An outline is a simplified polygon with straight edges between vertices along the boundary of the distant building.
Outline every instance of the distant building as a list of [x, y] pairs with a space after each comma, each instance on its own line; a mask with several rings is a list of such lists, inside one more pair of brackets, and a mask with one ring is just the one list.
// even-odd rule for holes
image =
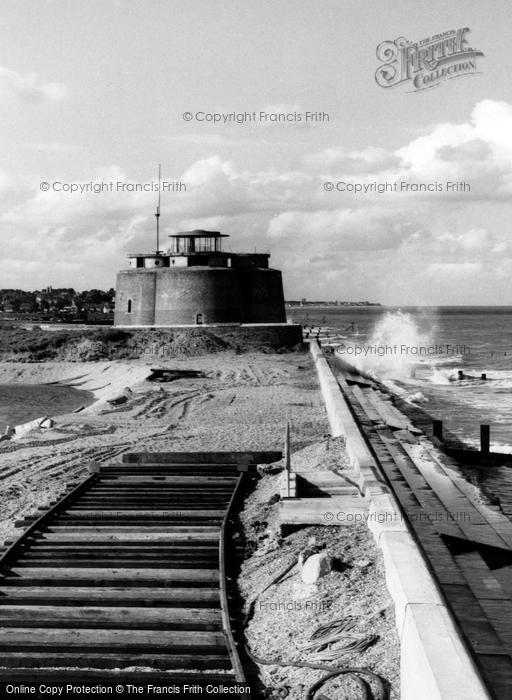
[[195, 230], [171, 235], [171, 248], [165, 252], [129, 253], [130, 268], [118, 272], [115, 305], [115, 325], [165, 326], [238, 323], [282, 323], [286, 321], [281, 271], [269, 268], [269, 253], [234, 253], [222, 251], [222, 239], [229, 237], [216, 231]]
[[34, 303], [30, 301], [25, 301], [27, 302], [21, 302], [19, 305], [19, 311], [22, 313], [29, 313], [34, 311], [36, 307]]

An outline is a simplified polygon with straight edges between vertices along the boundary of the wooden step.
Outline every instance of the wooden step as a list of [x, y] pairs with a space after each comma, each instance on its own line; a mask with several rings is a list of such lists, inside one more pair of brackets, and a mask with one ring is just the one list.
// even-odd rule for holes
[[[150, 684], [168, 687], [170, 682], [178, 686], [186, 684], [194, 688], [193, 693], [197, 687], [202, 688], [201, 693], [208, 693], [207, 686], [230, 686], [235, 688], [240, 685], [234, 680], [234, 676], [230, 671], [220, 672], [172, 670], [172, 674], [165, 671], [154, 671], [134, 669], [68, 669], [0, 669], [0, 682], [21, 685], [31, 684], [38, 686], [42, 684], [46, 686], [50, 683], [55, 686], [71, 683], [80, 684], [85, 682], [89, 685], [113, 686], [113, 692], [117, 683], [140, 685]], [[230, 693], [230, 697], [249, 699], [247, 694], [236, 694]], [[181, 698], [186, 697], [181, 693], [174, 698]], [[36, 698], [47, 697], [44, 695], [35, 695]], [[179, 669], [184, 668], [178, 664]]]
[[121, 568], [76, 568], [56, 569], [52, 567], [22, 567], [14, 566], [2, 571], [4, 575], [0, 577], [0, 588], [9, 585], [58, 585], [59, 580], [64, 585], [97, 585], [101, 583], [110, 585], [157, 586], [169, 587], [178, 583], [185, 583], [192, 586], [218, 585], [219, 579], [219, 572], [215, 569], [198, 569], [182, 568], [178, 570], [164, 570]]
[[104, 587], [68, 585], [62, 586], [24, 585], [16, 586], [16, 579], [12, 580], [12, 585], [3, 586], [0, 578], [0, 606], [12, 604], [59, 605], [65, 606], [72, 605], [138, 606], [193, 607], [217, 607], [220, 603], [220, 594], [217, 587], [157, 587], [133, 587], [129, 585]]
[[89, 545], [94, 546], [139, 546], [143, 547], [150, 546], [186, 546], [198, 544], [204, 545], [218, 543], [219, 537], [215, 532], [210, 531], [190, 533], [184, 532], [125, 532], [96, 532], [97, 528], [87, 528], [87, 532], [62, 532], [56, 533], [46, 532], [31, 540], [37, 543], [47, 543], [51, 546], [85, 546]]
[[103, 649], [110, 651], [119, 650], [125, 652], [149, 650], [170, 653], [182, 651], [207, 652], [226, 649], [223, 633], [206, 631], [124, 630], [86, 629], [76, 628], [72, 629], [7, 627], [0, 630], [0, 650], [20, 651], [33, 649], [45, 652], [51, 649], [61, 649], [67, 651], [78, 649], [96, 651]]
[[[218, 569], [218, 555], [210, 557], [180, 557], [163, 559], [154, 557], [142, 559], [116, 556], [115, 561], [118, 566], [127, 569], [140, 569], [141, 566], [157, 570], [175, 570], [185, 566], [191, 569]], [[110, 569], [112, 565], [112, 557], [87, 556], [61, 557], [33, 557], [23, 556], [16, 559], [16, 567], [46, 568], [52, 566], [62, 571], [69, 567], [78, 568], [101, 568]]]
[[[92, 652], [86, 653], [68, 651], [58, 654], [49, 652], [13, 652], [2, 650], [2, 666], [7, 668], [46, 669], [53, 667], [58, 668], [71, 667], [89, 669], [120, 669], [138, 667], [166, 670], [181, 669], [231, 669], [231, 662], [227, 651], [218, 650], [217, 653], [185, 654], [152, 653], [126, 654], [121, 652], [111, 653], [107, 650], [97, 653]], [[141, 683], [144, 679], [144, 671], [139, 671]]]
[[[163, 607], [157, 608], [131, 607], [58, 606], [16, 605], [0, 605], [0, 628], [13, 627], [23, 627], [95, 629], [165, 630], [222, 630], [222, 623], [220, 610], [205, 608], [187, 608]], [[0, 629], [0, 640], [3, 633]]]

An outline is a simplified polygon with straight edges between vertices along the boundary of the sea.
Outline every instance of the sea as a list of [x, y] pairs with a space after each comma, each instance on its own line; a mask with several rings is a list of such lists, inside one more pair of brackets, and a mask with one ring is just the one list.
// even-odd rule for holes
[[13, 426], [27, 422], [43, 416], [52, 416], [70, 412], [83, 405], [89, 405], [94, 399], [94, 395], [90, 392], [76, 389], [72, 387], [48, 384], [42, 385], [18, 384], [0, 384], [0, 434], [4, 433], [7, 425]]
[[[455, 436], [469, 446], [479, 446], [481, 424], [490, 424], [491, 450], [512, 454], [512, 306], [483, 307], [402, 307], [356, 306], [351, 307], [305, 307], [288, 309], [289, 318], [310, 327], [327, 327], [338, 335], [336, 356], [342, 358], [381, 382], [411, 406], [419, 407], [433, 418], [443, 420], [443, 430]], [[479, 475], [487, 490], [499, 498], [505, 512], [512, 518], [512, 467], [498, 467]]]

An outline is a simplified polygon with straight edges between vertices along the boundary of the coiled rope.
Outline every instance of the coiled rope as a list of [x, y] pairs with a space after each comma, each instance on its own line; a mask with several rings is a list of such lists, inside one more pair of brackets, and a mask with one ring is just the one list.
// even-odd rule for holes
[[[313, 700], [316, 693], [329, 679], [345, 674], [354, 680], [361, 691], [362, 700], [388, 700], [387, 684], [382, 677], [366, 668], [356, 668], [352, 667], [334, 668], [321, 663], [286, 661], [279, 661], [261, 658], [254, 655], [246, 643], [245, 648], [246, 655], [254, 662], [263, 665], [273, 665], [283, 667], [307, 668], [329, 672], [313, 684], [307, 689], [305, 700]], [[322, 648], [333, 642], [336, 634], [345, 633], [354, 628], [356, 622], [336, 620], [315, 630], [311, 638], [315, 648]], [[249, 603], [247, 612], [244, 617], [243, 626], [244, 631], [254, 612], [255, 605], [259, 597], [273, 585], [277, 583], [297, 565], [297, 561], [294, 556], [294, 561], [281, 570]], [[351, 651], [363, 651], [375, 640], [374, 636], [363, 640], [367, 643], [362, 645], [362, 640], [357, 641], [352, 639], [342, 653], [347, 653]], [[318, 652], [322, 660], [335, 660], [341, 655], [340, 651], [331, 659], [322, 657], [328, 652]], [[373, 680], [376, 686], [376, 693], [372, 693], [371, 688], [365, 677]], [[301, 650], [308, 650], [309, 644]], [[330, 700], [324, 694], [323, 700]]]

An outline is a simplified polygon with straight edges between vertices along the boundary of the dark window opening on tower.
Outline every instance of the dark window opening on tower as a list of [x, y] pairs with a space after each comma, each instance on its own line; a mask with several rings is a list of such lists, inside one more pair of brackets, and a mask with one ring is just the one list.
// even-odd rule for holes
[[129, 299], [127, 305], [127, 312], [130, 313], [132, 312], [132, 301], [133, 300]]

